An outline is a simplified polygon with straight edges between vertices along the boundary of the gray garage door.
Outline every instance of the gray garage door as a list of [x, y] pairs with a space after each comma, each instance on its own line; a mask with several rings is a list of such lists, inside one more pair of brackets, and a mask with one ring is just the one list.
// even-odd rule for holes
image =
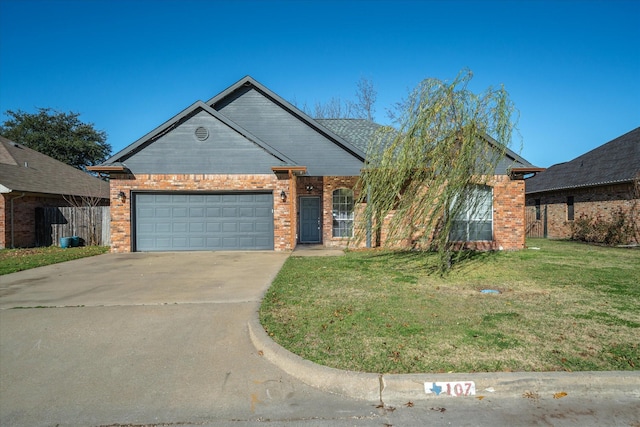
[[273, 193], [200, 194], [196, 193], [139, 193], [135, 195], [135, 250], [140, 251], [220, 250], [273, 250]]

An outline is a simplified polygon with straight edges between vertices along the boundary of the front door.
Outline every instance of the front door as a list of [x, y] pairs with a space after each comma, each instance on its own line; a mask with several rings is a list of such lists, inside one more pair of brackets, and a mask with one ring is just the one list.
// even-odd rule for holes
[[300, 243], [321, 243], [321, 229], [320, 206], [320, 197], [305, 196], [300, 198]]

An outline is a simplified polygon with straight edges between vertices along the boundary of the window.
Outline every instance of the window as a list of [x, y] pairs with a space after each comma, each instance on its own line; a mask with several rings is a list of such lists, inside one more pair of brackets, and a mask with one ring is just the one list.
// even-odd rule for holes
[[493, 240], [492, 229], [492, 204], [493, 200], [491, 187], [485, 186], [476, 186], [463, 193], [464, 200], [460, 209], [453, 219], [450, 235], [451, 240], [456, 241], [489, 241]]
[[352, 237], [353, 233], [354, 206], [353, 195], [353, 191], [349, 189], [338, 189], [333, 192], [332, 203], [333, 201], [333, 237]]
[[567, 220], [570, 221], [574, 220], [574, 197], [572, 196], [568, 196], [567, 199]]
[[541, 218], [541, 200], [539, 199], [535, 199], [535, 220], [538, 220], [538, 222]]

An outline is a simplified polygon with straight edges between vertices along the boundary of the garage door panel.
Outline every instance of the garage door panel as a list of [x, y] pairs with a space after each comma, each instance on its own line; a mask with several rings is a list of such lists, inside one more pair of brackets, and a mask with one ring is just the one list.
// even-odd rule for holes
[[217, 233], [221, 231], [221, 224], [218, 222], [208, 222], [206, 226], [206, 229], [207, 233]]
[[225, 222], [221, 224], [222, 226], [222, 232], [225, 233], [236, 233], [238, 230], [238, 224], [235, 222]]
[[222, 200], [222, 196], [220, 195], [213, 195], [211, 194], [206, 196], [204, 202], [207, 206], [211, 205], [215, 206], [219, 205]]
[[189, 224], [189, 232], [192, 233], [200, 233], [204, 232], [205, 228], [205, 224], [200, 222], [193, 222]]
[[256, 249], [273, 249], [273, 197], [271, 193], [206, 194], [157, 193], [135, 193], [135, 250], [142, 251], [215, 250]]
[[188, 239], [185, 237], [174, 237], [170, 239], [167, 240], [170, 240], [170, 247], [172, 251], [175, 248], [188, 247]]
[[193, 208], [189, 208], [189, 217], [192, 218], [200, 218], [204, 217], [204, 208], [200, 207], [191, 207]]
[[154, 244], [158, 246], [159, 250], [170, 250], [172, 246], [171, 243], [171, 239], [167, 238], [156, 238], [158, 239], [154, 240], [149, 239], [148, 242], [149, 246]]
[[154, 210], [153, 216], [156, 218], [171, 218], [171, 209], [169, 208], [163, 207], [159, 207]]
[[241, 217], [254, 217], [255, 215], [255, 208], [251, 207], [241, 207], [238, 211], [238, 215]]
[[154, 232], [158, 233], [170, 233], [172, 229], [172, 225], [169, 221], [165, 223], [160, 223], [156, 224]]
[[183, 233], [187, 232], [188, 228], [188, 223], [184, 222], [175, 222], [171, 224], [170, 223], [168, 228], [162, 227], [162, 229], [159, 227], [156, 228], [156, 231], [166, 233]]
[[187, 216], [187, 209], [183, 207], [180, 207], [176, 208], [172, 208], [172, 217], [175, 218], [186, 218]]
[[254, 213], [255, 211], [254, 216], [258, 218], [271, 218], [271, 210], [270, 208], [266, 208], [256, 207]]
[[246, 222], [241, 222], [243, 223], [239, 223], [239, 232], [242, 233], [250, 233], [256, 230], [255, 229], [254, 223]]
[[154, 209], [152, 208], [147, 208], [143, 209], [139, 209], [141, 210], [138, 212], [138, 217], [141, 218], [153, 218], [154, 216]]
[[207, 217], [216, 218], [221, 216], [221, 208], [219, 207], [207, 207], [206, 210], [206, 215]]
[[207, 237], [206, 240], [206, 247], [211, 250], [220, 249], [222, 248], [221, 243], [222, 245], [222, 240], [221, 238], [213, 237]]
[[238, 217], [238, 208], [236, 207], [224, 207], [222, 211], [222, 217], [225, 218], [234, 218]]
[[271, 232], [271, 224], [270, 224], [259, 222], [258, 221], [255, 225], [255, 231], [259, 233], [262, 233]]
[[190, 237], [189, 240], [189, 245], [191, 249], [204, 249], [205, 247], [205, 239], [202, 237]]

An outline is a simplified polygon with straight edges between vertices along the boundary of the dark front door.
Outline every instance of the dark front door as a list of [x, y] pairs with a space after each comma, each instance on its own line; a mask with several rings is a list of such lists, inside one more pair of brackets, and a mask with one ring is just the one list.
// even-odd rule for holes
[[320, 197], [315, 197], [306, 196], [300, 198], [300, 243], [317, 243], [321, 242], [321, 230], [320, 207]]

